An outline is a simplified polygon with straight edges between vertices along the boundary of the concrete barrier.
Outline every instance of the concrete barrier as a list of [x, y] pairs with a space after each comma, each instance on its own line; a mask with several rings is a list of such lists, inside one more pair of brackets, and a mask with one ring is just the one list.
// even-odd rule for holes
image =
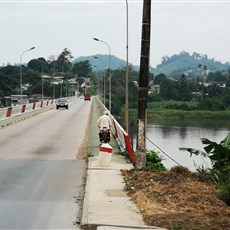
[[99, 153], [97, 165], [100, 167], [108, 167], [110, 164], [112, 157], [112, 150], [113, 150], [112, 146], [107, 143], [103, 144], [102, 144], [99, 149]]

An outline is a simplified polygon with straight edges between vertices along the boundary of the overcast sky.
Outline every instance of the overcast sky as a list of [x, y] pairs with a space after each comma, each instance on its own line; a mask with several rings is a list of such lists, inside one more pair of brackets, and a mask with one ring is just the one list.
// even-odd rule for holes
[[[126, 0], [94, 0], [50, 1], [46, 0], [40, 1], [9, 1], [0, 1], [0, 65], [19, 63], [22, 52], [35, 46], [35, 49], [23, 54], [22, 59], [23, 63], [35, 58], [43, 57], [47, 60], [50, 55], [59, 55], [65, 47], [70, 50], [74, 58], [98, 54], [109, 54], [109, 49], [105, 43], [93, 41], [94, 37], [107, 42], [111, 49], [111, 54], [126, 61]], [[207, 54], [209, 58], [214, 58], [219, 61], [224, 62], [230, 61], [230, 1], [190, 1], [186, 0], [182, 1], [156, 1], [152, 0], [151, 27], [151, 36], [150, 65], [154, 67], [161, 62], [162, 57], [180, 53], [182, 51], [186, 51], [190, 53], [197, 52], [203, 54]], [[135, 65], [139, 65], [140, 61], [142, 21], [143, 0], [128, 0], [129, 30], [129, 62]]]

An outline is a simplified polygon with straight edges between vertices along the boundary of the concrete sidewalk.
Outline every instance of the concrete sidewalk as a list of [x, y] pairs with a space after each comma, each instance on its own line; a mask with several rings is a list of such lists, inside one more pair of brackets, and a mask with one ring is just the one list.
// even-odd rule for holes
[[119, 150], [115, 140], [111, 140], [111, 145], [113, 148], [112, 158], [110, 164], [106, 167], [102, 167], [98, 164], [99, 146], [98, 130], [96, 126], [96, 120], [101, 115], [99, 109], [93, 100], [90, 134], [90, 146], [89, 146], [92, 157], [89, 158], [88, 164], [87, 177], [81, 224], [82, 229], [114, 230], [127, 229], [155, 229], [162, 230], [164, 229], [145, 225], [143, 221], [142, 216], [136, 206], [127, 195], [123, 189], [125, 185], [120, 170], [123, 169], [130, 169], [133, 167], [131, 163], [127, 163], [123, 157], [115, 154], [120, 151]]

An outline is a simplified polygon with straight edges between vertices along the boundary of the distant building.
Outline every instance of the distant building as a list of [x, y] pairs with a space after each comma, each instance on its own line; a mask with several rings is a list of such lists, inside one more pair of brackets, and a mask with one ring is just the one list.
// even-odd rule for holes
[[[41, 102], [42, 100], [42, 94], [34, 94], [29, 97], [29, 101], [30, 103], [37, 102]], [[43, 95], [43, 101], [47, 100], [51, 100], [53, 98], [51, 97], [50, 97]]]
[[12, 105], [12, 102], [11, 97], [7, 96], [5, 97], [0, 97], [0, 108], [7, 107], [8, 107]]
[[11, 95], [12, 104], [14, 105], [21, 104], [28, 104], [29, 102], [29, 97], [26, 95]]
[[148, 90], [152, 93], [154, 93], [159, 94], [160, 92], [160, 85], [155, 85], [153, 81], [151, 81], [149, 82], [150, 90]]

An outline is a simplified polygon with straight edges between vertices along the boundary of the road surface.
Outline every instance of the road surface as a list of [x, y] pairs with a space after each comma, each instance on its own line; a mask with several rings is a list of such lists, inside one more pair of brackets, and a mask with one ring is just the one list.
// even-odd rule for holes
[[0, 229], [80, 229], [76, 223], [79, 219], [79, 215], [84, 187], [86, 171], [86, 164], [85, 160], [75, 158], [82, 143], [90, 114], [91, 101], [78, 100], [70, 104], [68, 109], [51, 110], [10, 126], [0, 129]]

